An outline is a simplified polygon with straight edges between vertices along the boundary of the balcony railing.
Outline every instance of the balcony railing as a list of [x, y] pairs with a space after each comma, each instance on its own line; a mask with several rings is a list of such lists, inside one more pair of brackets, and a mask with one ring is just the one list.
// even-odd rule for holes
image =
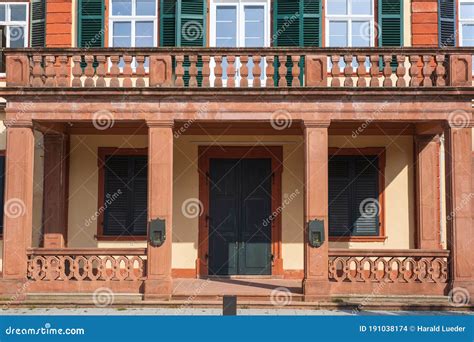
[[448, 278], [448, 264], [447, 260], [449, 256], [449, 250], [422, 250], [418, 249], [406, 250], [361, 250], [339, 249], [331, 249], [329, 252], [329, 277], [333, 282], [368, 283], [380, 282], [391, 283], [446, 283]]
[[146, 249], [102, 249], [98, 248], [86, 249], [75, 249], [71, 248], [63, 249], [53, 249], [33, 248], [28, 250], [28, 279], [32, 281], [58, 281], [62, 282], [75, 281], [139, 281], [145, 279], [146, 269]]
[[205, 48], [179, 48], [81, 49], [66, 48], [62, 49], [5, 49], [7, 86], [16, 87], [49, 88], [145, 88], [167, 87], [196, 89], [201, 88], [276, 88], [280, 89], [295, 88], [366, 88], [473, 87], [472, 76], [472, 66], [473, 48], [447, 48], [443, 49], [415, 48], [252, 48], [239, 49]]

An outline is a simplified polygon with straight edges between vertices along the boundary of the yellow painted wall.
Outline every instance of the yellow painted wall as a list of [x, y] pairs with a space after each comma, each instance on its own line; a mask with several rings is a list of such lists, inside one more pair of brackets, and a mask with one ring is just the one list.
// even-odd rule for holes
[[[228, 145], [254, 143], [283, 145], [285, 167], [283, 172], [282, 187], [283, 196], [288, 196], [298, 190], [300, 194], [287, 205], [282, 215], [283, 231], [283, 256], [285, 269], [303, 269], [303, 179], [304, 169], [302, 136], [236, 136], [218, 137], [196, 136], [179, 136], [174, 143], [174, 210], [173, 237], [173, 268], [194, 268], [198, 246], [198, 218], [186, 218], [182, 213], [182, 205], [188, 198], [198, 198], [198, 190], [197, 151], [200, 144], [211, 144], [216, 139]], [[331, 136], [330, 147], [370, 147], [385, 146], [387, 150], [386, 183], [386, 231], [389, 238], [383, 243], [331, 243], [331, 247], [368, 248], [413, 248], [414, 223], [414, 205], [413, 170], [411, 166], [413, 161], [413, 141], [411, 137], [359, 137], [355, 139], [349, 136]], [[88, 225], [85, 221], [96, 213], [97, 207], [98, 176], [97, 169], [97, 150], [99, 146], [120, 147], [147, 147], [147, 136], [96, 136], [73, 136], [71, 140], [71, 161], [69, 215], [69, 247], [133, 247], [144, 246], [144, 242], [97, 242], [94, 237], [97, 231], [96, 221]]]

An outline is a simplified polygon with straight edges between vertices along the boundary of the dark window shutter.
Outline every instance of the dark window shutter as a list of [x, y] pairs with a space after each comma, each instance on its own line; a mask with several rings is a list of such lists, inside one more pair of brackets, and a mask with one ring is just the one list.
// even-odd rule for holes
[[207, 0], [179, 0], [177, 4], [177, 13], [181, 13], [177, 17], [176, 25], [177, 29], [177, 46], [186, 46], [203, 47], [206, 43], [206, 26]]
[[322, 11], [321, 0], [276, 0], [274, 3], [274, 20], [273, 45], [278, 46], [320, 47], [321, 43], [321, 13]]
[[206, 45], [207, 0], [161, 0], [160, 5], [160, 46], [171, 46], [182, 47], [180, 46], [202, 47]]
[[78, 0], [78, 47], [103, 47], [104, 43], [104, 36], [105, 32], [104, 27], [104, 0]]
[[31, 18], [30, 47], [45, 47], [46, 33], [45, 21], [46, 11], [46, 0], [32, 0], [31, 5]]
[[442, 47], [449, 46], [453, 47], [456, 43], [455, 14], [455, 0], [438, 0], [439, 27], [439, 46]]
[[177, 0], [161, 0], [160, 5], [160, 46], [167, 46], [172, 47], [176, 46], [176, 8]]
[[3, 233], [4, 223], [3, 210], [4, 206], [4, 202], [5, 172], [5, 156], [0, 156], [0, 205], [2, 209], [2, 215], [0, 215], [0, 235], [4, 234]]
[[379, 46], [384, 47], [399, 47], [403, 45], [403, 0], [379, 0], [378, 4]]
[[329, 162], [329, 234], [332, 236], [377, 236], [379, 233], [379, 208], [378, 203], [379, 193], [378, 156], [332, 156]]
[[104, 201], [104, 219], [103, 234], [111, 236], [136, 235], [146, 235], [147, 227], [147, 156], [111, 156], [106, 158], [105, 167], [104, 192], [105, 196]]

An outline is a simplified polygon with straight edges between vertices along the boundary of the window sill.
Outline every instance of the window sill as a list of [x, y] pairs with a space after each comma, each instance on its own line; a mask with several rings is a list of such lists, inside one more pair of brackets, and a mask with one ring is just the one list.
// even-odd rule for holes
[[342, 236], [340, 237], [329, 237], [329, 241], [332, 242], [384, 242], [387, 238], [387, 236]]
[[95, 237], [97, 241], [141, 241], [146, 242], [147, 238], [146, 236], [110, 236], [106, 235], [108, 236], [97, 236]]

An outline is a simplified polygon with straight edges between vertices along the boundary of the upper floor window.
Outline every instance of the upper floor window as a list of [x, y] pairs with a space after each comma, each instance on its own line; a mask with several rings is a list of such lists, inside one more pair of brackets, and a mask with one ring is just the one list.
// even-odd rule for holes
[[374, 45], [374, 23], [373, 4], [372, 0], [332, 0], [327, 2], [326, 25], [326, 37], [329, 47], [368, 47]]
[[269, 45], [268, 6], [267, 2], [257, 1], [231, 1], [233, 2], [214, 1], [211, 8], [211, 45], [218, 47], [263, 47]]
[[28, 20], [27, 4], [21, 3], [2, 3], [0, 6], [0, 20], [1, 42], [1, 47], [21, 48], [27, 46], [28, 38], [27, 26]]
[[157, 45], [157, 21], [156, 0], [111, 0], [111, 11], [109, 23], [110, 33], [110, 47], [152, 47]]
[[459, 3], [459, 41], [461, 46], [474, 46], [474, 0], [460, 0]]

